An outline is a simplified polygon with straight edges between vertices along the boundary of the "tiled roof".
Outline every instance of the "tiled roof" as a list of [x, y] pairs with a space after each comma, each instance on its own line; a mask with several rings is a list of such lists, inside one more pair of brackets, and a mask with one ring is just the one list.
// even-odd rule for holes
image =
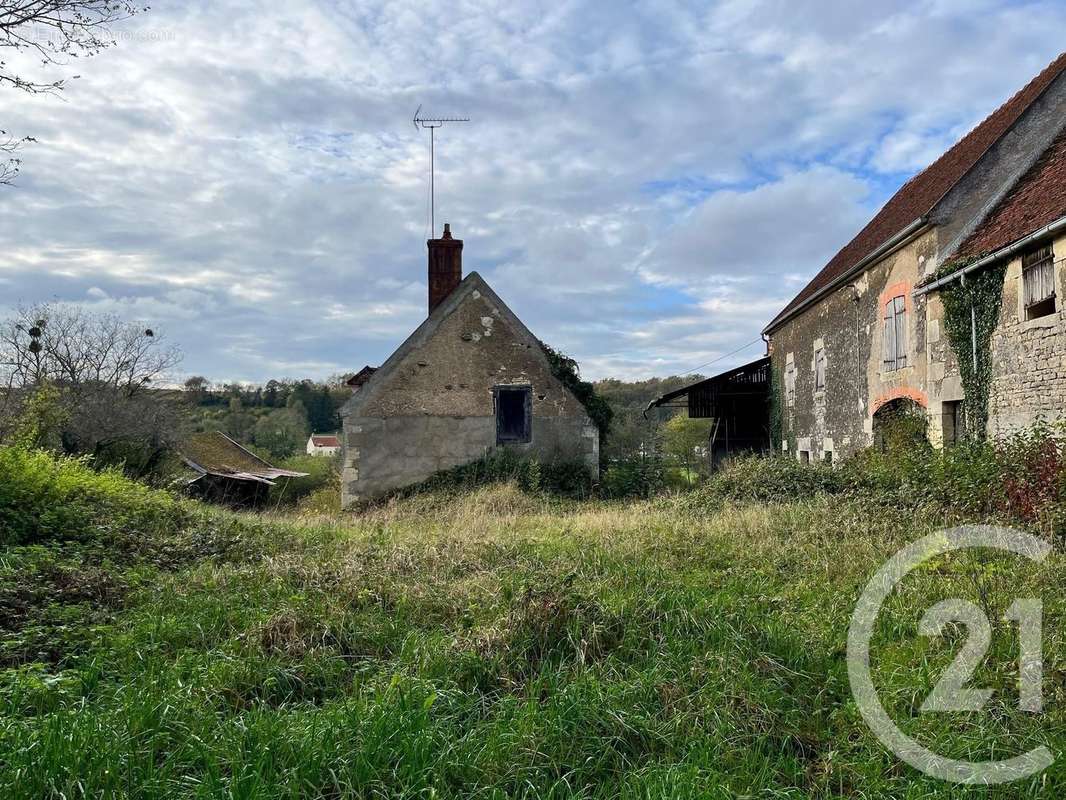
[[905, 183], [868, 224], [844, 247], [833, 258], [775, 318], [767, 327], [771, 328], [787, 317], [807, 300], [845, 274], [884, 243], [930, 212], [951, 188], [962, 179], [988, 149], [1008, 131], [1024, 112], [1048, 87], [1066, 67], [1065, 51], [1025, 87], [1006, 102], [931, 165]]
[[360, 371], [350, 377], [346, 382], [347, 385], [354, 387], [361, 386], [366, 383], [369, 379], [377, 370], [377, 368], [368, 365], [363, 367]]
[[340, 444], [338, 436], [334, 435], [312, 435], [312, 444], [317, 447], [339, 447]]
[[1063, 132], [1011, 191], [956, 252], [958, 257], [968, 257], [996, 251], [1066, 216], [1066, 132]]

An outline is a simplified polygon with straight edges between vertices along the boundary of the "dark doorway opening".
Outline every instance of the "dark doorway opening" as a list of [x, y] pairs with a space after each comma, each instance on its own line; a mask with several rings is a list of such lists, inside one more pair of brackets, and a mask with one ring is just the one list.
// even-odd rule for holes
[[513, 443], [527, 443], [531, 441], [532, 392], [530, 386], [500, 386], [495, 389], [496, 403], [497, 444]]
[[907, 452], [929, 446], [927, 435], [927, 418], [925, 409], [915, 402], [907, 398], [900, 398], [887, 402], [876, 411], [873, 417], [874, 446], [882, 452]]
[[943, 442], [944, 446], [952, 446], [962, 441], [965, 431], [965, 425], [963, 401], [942, 401], [942, 420]]

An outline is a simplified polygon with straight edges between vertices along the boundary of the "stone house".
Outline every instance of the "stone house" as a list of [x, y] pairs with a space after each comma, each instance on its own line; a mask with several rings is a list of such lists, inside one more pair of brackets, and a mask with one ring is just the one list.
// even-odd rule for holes
[[974, 320], [975, 333], [985, 322], [996, 329], [992, 336], [993, 374], [988, 429], [998, 431], [1018, 427], [1040, 415], [1059, 415], [1066, 406], [1066, 361], [1061, 356], [1066, 329], [1057, 290], [1062, 279], [1055, 254], [1066, 253], [1055, 224], [1066, 214], [1061, 168], [1062, 134], [1066, 124], [1066, 52], [924, 171], [907, 182], [856, 236], [799, 293], [764, 329], [771, 360], [779, 426], [778, 447], [801, 461], [832, 460], [873, 444], [880, 418], [903, 407], [926, 414], [930, 441], [940, 443], [954, 441], [960, 425], [964, 394], [958, 359], [974, 353], [957, 353], [948, 340], [941, 294], [968, 273], [951, 265], [966, 263], [970, 274], [986, 266], [1008, 262], [999, 320]]
[[437, 472], [477, 460], [501, 447], [547, 460], [581, 460], [595, 478], [599, 462], [599, 432], [579, 400], [556, 378], [541, 344], [476, 271], [462, 278], [462, 240], [453, 239], [447, 224], [441, 239], [428, 240], [429, 278], [429, 316], [382, 366], [373, 371], [342, 409], [342, 502], [344, 506], [425, 480]]

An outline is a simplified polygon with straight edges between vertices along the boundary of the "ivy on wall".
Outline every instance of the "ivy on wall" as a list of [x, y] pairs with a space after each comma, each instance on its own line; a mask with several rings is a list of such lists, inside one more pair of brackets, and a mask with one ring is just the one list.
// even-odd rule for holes
[[578, 364], [575, 360], [540, 341], [541, 347], [549, 362], [552, 373], [583, 405], [591, 420], [599, 430], [601, 451], [603, 453], [603, 445], [609, 434], [614, 412], [609, 403], [597, 393], [591, 383], [581, 380]]
[[[964, 393], [965, 431], [968, 438], [982, 440], [986, 437], [992, 376], [991, 338], [999, 319], [1002, 302], [1003, 286], [1007, 265], [1003, 263], [973, 272], [942, 287], [940, 293], [945, 312], [945, 327], [949, 342], [957, 356]], [[954, 261], [944, 265], [933, 279], [948, 275], [977, 261], [981, 255], [967, 259]], [[976, 360], [972, 355], [976, 338]]]
[[772, 450], [775, 454], [780, 451], [783, 438], [783, 381], [771, 364], [770, 373], [770, 387], [769, 432]]

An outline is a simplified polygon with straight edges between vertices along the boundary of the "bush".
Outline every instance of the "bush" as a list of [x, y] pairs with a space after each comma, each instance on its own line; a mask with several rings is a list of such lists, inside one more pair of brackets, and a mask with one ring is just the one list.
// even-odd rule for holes
[[278, 468], [307, 473], [306, 477], [278, 479], [276, 486], [271, 489], [269, 499], [269, 507], [299, 505], [303, 499], [324, 489], [336, 488], [339, 497], [339, 481], [338, 462], [336, 458], [308, 455], [304, 454], [291, 457], [277, 464]]
[[564, 461], [542, 462], [505, 449], [498, 450], [486, 457], [448, 470], [441, 471], [422, 482], [390, 494], [389, 497], [402, 497], [427, 492], [467, 490], [476, 487], [496, 484], [513, 483], [526, 492], [544, 492], [572, 498], [587, 498], [593, 494], [592, 478], [586, 465], [579, 461]]
[[993, 442], [968, 441], [939, 451], [930, 447], [898, 447], [866, 450], [837, 465], [802, 464], [792, 458], [777, 456], [741, 458], [711, 477], [703, 486], [678, 498], [677, 503], [693, 510], [718, 507], [723, 501], [750, 502], [789, 502], [809, 497], [831, 495], [906, 512], [935, 507], [951, 518], [974, 520], [992, 520], [1025, 524], [1057, 537], [1066, 536], [1066, 427], [1042, 424]]
[[648, 498], [662, 491], [667, 483], [662, 462], [658, 457], [637, 460], [623, 461], [609, 465], [603, 474], [600, 486], [600, 492], [605, 498], [618, 499], [634, 497]]
[[751, 456], [736, 459], [710, 477], [704, 485], [682, 496], [679, 502], [683, 506], [698, 508], [705, 506], [716, 507], [726, 500], [742, 502], [787, 502], [822, 494], [837, 494], [846, 487], [846, 479], [842, 472], [826, 464], [801, 464], [794, 459], [776, 456], [766, 457]]
[[316, 516], [336, 514], [341, 508], [341, 496], [339, 484], [324, 486], [304, 496], [296, 503], [296, 510], [301, 514]]
[[28, 544], [61, 539], [83, 539], [130, 529], [141, 531], [177, 527], [184, 517], [180, 504], [167, 493], [155, 491], [125, 478], [117, 471], [94, 472], [81, 458], [54, 457], [44, 452], [14, 447], [0, 447], [0, 545]]

